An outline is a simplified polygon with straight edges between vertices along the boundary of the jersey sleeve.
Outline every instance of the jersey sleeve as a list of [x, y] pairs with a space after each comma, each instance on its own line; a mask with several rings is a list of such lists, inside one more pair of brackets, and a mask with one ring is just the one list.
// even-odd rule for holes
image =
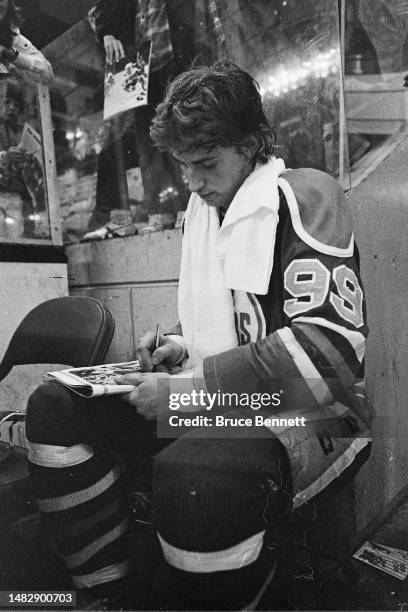
[[42, 82], [49, 85], [53, 78], [53, 71], [50, 63], [38, 49], [26, 38], [19, 32], [14, 37], [13, 44], [19, 53], [15, 62], [16, 66], [26, 72], [27, 76], [32, 78], [33, 80]]
[[[204, 375], [207, 388], [211, 391], [237, 392], [244, 387], [246, 392], [256, 392], [268, 380], [273, 380], [282, 388], [292, 406], [313, 407], [339, 401], [349, 405], [355, 401], [355, 384], [363, 377], [363, 361], [367, 332], [365, 299], [358, 266], [358, 258], [351, 229], [351, 220], [336, 207], [336, 198], [345, 207], [344, 197], [334, 180], [315, 170], [312, 174], [313, 193], [307, 193], [307, 184], [302, 193], [297, 185], [284, 194], [287, 218], [275, 250], [274, 270], [268, 295], [261, 300], [266, 332], [263, 337], [218, 355], [207, 358], [204, 362]], [[318, 211], [302, 210], [301, 205], [318, 206]], [[296, 202], [288, 202], [289, 194], [300, 194]], [[297, 175], [292, 183], [302, 184], [302, 176]], [[327, 194], [326, 203], [321, 194]]]
[[122, 12], [117, 0], [98, 0], [95, 7], [94, 12], [95, 33], [99, 42], [103, 44], [104, 35], [112, 35], [119, 39], [120, 33], [120, 21]]

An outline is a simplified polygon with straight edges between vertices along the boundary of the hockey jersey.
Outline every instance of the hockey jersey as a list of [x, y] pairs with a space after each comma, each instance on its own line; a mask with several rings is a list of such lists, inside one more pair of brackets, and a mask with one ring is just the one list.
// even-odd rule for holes
[[354, 243], [351, 216], [341, 188], [335, 180], [323, 172], [311, 169], [286, 171], [279, 179], [280, 204], [272, 272], [267, 295], [257, 295], [239, 291], [233, 293], [236, 329], [239, 347], [204, 359], [204, 376], [208, 391], [230, 393], [244, 389], [249, 392], [272, 389], [281, 391], [282, 402], [278, 409], [270, 408], [275, 416], [306, 416], [307, 427], [282, 427], [273, 429], [287, 450], [292, 470], [295, 507], [304, 503], [320, 491], [353, 462], [355, 457], [370, 441], [369, 423], [370, 419], [363, 384], [365, 343], [368, 332], [364, 294], [359, 272], [358, 253]]

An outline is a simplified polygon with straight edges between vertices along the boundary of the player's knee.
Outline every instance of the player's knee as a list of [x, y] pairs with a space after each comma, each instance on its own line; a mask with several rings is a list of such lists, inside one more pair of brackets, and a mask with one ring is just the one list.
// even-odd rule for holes
[[70, 392], [63, 386], [53, 382], [45, 382], [38, 386], [29, 398], [27, 406], [26, 427], [27, 438], [32, 441], [52, 444], [57, 432], [63, 432], [67, 433], [73, 426], [72, 412], [73, 402]]
[[179, 439], [156, 456], [154, 468], [154, 518], [159, 534], [172, 545], [185, 550], [208, 550], [227, 549], [270, 528], [279, 528], [291, 504], [291, 487], [285, 457], [277, 440], [254, 440], [250, 443], [241, 441], [242, 446], [248, 445], [238, 453], [239, 439], [204, 443], [200, 440]]
[[198, 531], [203, 531], [203, 520], [205, 512], [202, 501], [203, 497], [207, 498], [212, 494], [204, 484], [195, 466], [189, 461], [187, 463], [180, 460], [176, 449], [171, 449], [172, 445], [155, 457], [153, 476], [154, 497], [153, 502], [153, 518], [159, 534], [167, 542], [181, 549], [200, 549], [200, 541], [201, 537]]
[[[183, 550], [207, 550], [226, 549], [263, 529], [262, 508], [265, 504], [260, 486], [255, 494], [256, 485], [252, 482], [243, 483], [237, 474], [233, 475], [229, 466], [219, 464], [216, 453], [213, 455], [213, 466], [202, 460], [202, 449], [197, 449], [195, 455], [189, 441], [178, 440], [156, 456], [154, 468], [154, 520], [160, 535], [165, 541]], [[257, 495], [259, 504], [254, 503]], [[253, 498], [251, 505], [248, 498]]]

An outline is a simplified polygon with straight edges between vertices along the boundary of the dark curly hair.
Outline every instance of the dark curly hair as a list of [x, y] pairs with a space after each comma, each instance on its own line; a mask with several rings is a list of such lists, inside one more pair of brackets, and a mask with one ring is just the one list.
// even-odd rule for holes
[[183, 151], [192, 148], [206, 148], [211, 149], [217, 146], [235, 146], [241, 153], [251, 151], [253, 163], [259, 162], [266, 163], [274, 153], [275, 135], [264, 114], [258, 84], [249, 74], [230, 62], [222, 62], [214, 65], [195, 68], [181, 74], [168, 85], [164, 100], [157, 107], [150, 131], [151, 138], [161, 150]]
[[15, 30], [19, 24], [19, 14], [15, 6], [14, 0], [9, 0], [7, 11], [4, 18], [0, 23], [0, 45], [8, 48], [12, 46], [13, 38], [15, 34]]

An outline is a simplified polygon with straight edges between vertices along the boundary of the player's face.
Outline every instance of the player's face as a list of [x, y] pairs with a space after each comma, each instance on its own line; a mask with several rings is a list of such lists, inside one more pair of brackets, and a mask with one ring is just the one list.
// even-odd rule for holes
[[184, 151], [173, 151], [174, 158], [180, 163], [181, 169], [188, 182], [190, 191], [196, 193], [210, 206], [226, 210], [243, 182], [252, 171], [252, 163], [250, 158], [238, 152], [234, 146], [226, 147], [218, 146], [210, 150], [201, 148]]

